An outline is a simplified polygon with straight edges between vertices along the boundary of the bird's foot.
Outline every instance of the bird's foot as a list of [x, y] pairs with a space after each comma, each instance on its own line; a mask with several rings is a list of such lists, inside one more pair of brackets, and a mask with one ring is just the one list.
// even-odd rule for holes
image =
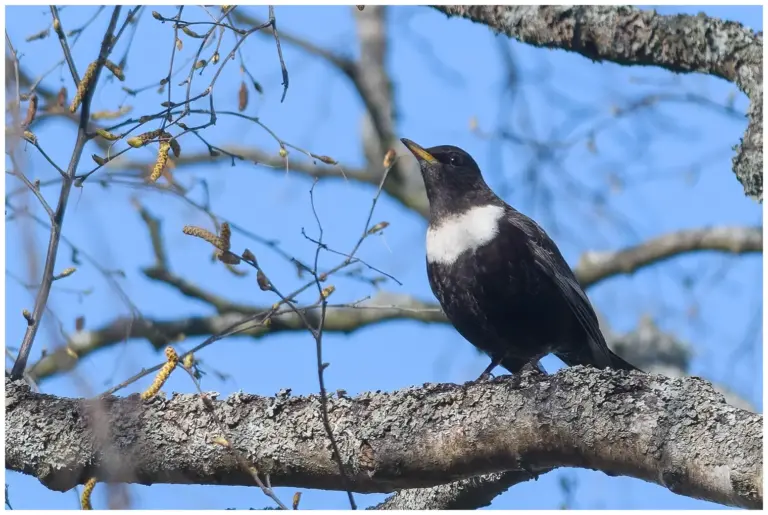
[[484, 382], [489, 381], [495, 378], [495, 376], [490, 372], [486, 370], [477, 378], [475, 382]]
[[542, 366], [538, 359], [530, 361], [520, 369], [520, 374], [526, 373], [534, 375], [544, 375], [544, 376], [548, 375], [547, 371]]
[[486, 368], [476, 381], [477, 382], [484, 382], [489, 380], [495, 377], [492, 372], [500, 363], [503, 359], [493, 359], [493, 357], [491, 362]]

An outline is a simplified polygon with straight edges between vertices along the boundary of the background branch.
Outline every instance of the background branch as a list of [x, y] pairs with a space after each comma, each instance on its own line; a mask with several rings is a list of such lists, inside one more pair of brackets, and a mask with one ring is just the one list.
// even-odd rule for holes
[[750, 99], [747, 128], [740, 144], [736, 146], [733, 168], [747, 195], [762, 203], [763, 143], [762, 129], [763, 119], [763, 36], [740, 24], [704, 16], [675, 15], [671, 16], [660, 15], [653, 10], [642, 10], [627, 6], [434, 6], [449, 17], [458, 16], [486, 25], [493, 30], [534, 46], [566, 49], [598, 61], [606, 60], [627, 65], [654, 65], [679, 73], [698, 72], [713, 75], [735, 83]]

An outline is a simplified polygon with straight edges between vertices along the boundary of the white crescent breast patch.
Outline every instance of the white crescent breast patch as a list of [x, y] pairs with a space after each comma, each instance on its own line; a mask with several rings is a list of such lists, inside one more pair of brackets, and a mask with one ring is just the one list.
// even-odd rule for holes
[[504, 215], [504, 208], [499, 206], [487, 205], [474, 207], [462, 213], [450, 216], [441, 221], [440, 225], [428, 227], [426, 238], [427, 261], [431, 263], [438, 263], [446, 265], [451, 265], [465, 252], [473, 251], [491, 241], [498, 233], [499, 221]]

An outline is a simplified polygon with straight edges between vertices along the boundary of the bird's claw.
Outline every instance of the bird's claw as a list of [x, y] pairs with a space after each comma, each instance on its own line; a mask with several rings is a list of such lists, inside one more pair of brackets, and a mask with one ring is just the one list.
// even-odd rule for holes
[[477, 378], [476, 382], [484, 382], [492, 380], [492, 379], [496, 377], [490, 372], [489, 371], [485, 371]]

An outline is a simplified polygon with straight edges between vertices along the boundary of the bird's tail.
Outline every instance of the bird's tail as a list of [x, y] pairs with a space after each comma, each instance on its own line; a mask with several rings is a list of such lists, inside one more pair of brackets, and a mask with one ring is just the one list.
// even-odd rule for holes
[[642, 370], [636, 367], [625, 360], [619, 356], [615, 353], [609, 350], [611, 358], [611, 362], [610, 368], [618, 370], [634, 371], [638, 371], [642, 372]]
[[598, 363], [590, 350], [582, 352], [556, 353], [557, 357], [564, 361], [568, 366], [587, 365], [602, 369], [609, 368], [616, 370], [637, 371], [642, 371], [619, 356], [606, 347], [606, 356], [608, 360], [601, 359]]

